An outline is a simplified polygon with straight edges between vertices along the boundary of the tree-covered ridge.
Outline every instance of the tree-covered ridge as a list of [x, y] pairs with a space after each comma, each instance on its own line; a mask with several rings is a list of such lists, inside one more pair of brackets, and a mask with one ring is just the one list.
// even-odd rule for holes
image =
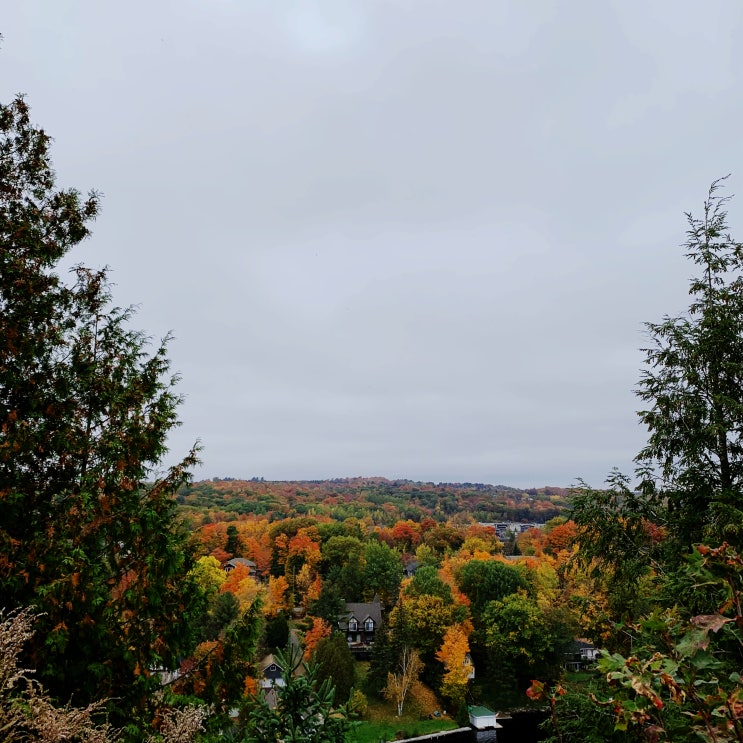
[[417, 522], [427, 517], [441, 523], [461, 512], [480, 522], [508, 521], [542, 523], [562, 514], [568, 504], [570, 491], [564, 488], [550, 487], [519, 489], [501, 485], [462, 483], [435, 483], [360, 477], [313, 481], [279, 481], [220, 479], [208, 480], [182, 486], [178, 492], [178, 502], [186, 512], [211, 513], [213, 518], [226, 519], [249, 515], [264, 517], [274, 520], [308, 515], [342, 521], [348, 518], [369, 519], [375, 524], [392, 526], [396, 521], [409, 519]]

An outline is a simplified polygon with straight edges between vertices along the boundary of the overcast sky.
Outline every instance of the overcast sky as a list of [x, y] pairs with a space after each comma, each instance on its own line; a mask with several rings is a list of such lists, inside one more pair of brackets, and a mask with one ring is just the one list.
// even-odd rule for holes
[[[173, 461], [200, 438], [204, 463], [195, 476], [288, 479], [375, 475], [418, 480], [568, 486], [581, 478], [598, 487], [614, 466], [631, 474], [633, 457], [645, 441], [633, 392], [642, 366], [643, 323], [685, 310], [692, 267], [683, 257], [685, 211], [699, 212], [710, 181], [731, 172], [727, 192], [743, 190], [743, 4], [738, 0], [456, 0], [129, 0], [29, 0], [5, 4], [0, 19], [0, 101], [24, 91], [35, 121], [54, 137], [53, 158], [61, 185], [102, 191], [104, 208], [91, 237], [70, 260], [111, 267], [116, 303], [140, 305], [135, 324], [155, 337], [175, 332], [169, 355], [182, 378], [182, 425], [170, 439]], [[743, 194], [729, 206], [732, 233], [743, 234]]]

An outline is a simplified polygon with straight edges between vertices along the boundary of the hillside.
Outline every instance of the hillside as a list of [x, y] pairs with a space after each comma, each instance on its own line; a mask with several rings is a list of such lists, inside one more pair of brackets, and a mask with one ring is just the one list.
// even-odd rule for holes
[[370, 518], [375, 524], [390, 526], [399, 520], [419, 521], [427, 517], [443, 523], [460, 512], [480, 522], [513, 521], [542, 523], [562, 513], [567, 505], [569, 489], [554, 487], [535, 488], [524, 490], [501, 485], [466, 483], [439, 483], [390, 480], [378, 476], [314, 481], [266, 481], [262, 479], [243, 480], [214, 478], [181, 487], [178, 493], [178, 504], [188, 512], [209, 513], [213, 519], [227, 520], [254, 515], [268, 518], [273, 521], [298, 516], [310, 515], [340, 521], [350, 518]]

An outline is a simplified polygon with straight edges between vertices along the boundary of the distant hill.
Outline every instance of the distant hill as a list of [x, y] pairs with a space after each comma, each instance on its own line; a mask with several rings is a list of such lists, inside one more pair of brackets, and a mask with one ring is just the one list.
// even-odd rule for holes
[[570, 490], [557, 487], [520, 489], [507, 486], [472, 483], [440, 483], [391, 480], [380, 477], [361, 477], [302, 481], [268, 481], [257, 478], [248, 481], [229, 478], [215, 478], [184, 486], [178, 491], [177, 500], [184, 510], [210, 513], [213, 517], [223, 519], [257, 516], [274, 520], [308, 515], [342, 521], [347, 518], [371, 518], [376, 525], [391, 525], [400, 520], [419, 521], [426, 517], [443, 522], [460, 513], [482, 522], [509, 521], [542, 523], [565, 512]]

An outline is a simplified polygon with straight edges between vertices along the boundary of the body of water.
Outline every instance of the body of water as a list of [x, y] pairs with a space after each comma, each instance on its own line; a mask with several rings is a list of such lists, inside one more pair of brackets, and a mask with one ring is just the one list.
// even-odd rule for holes
[[416, 741], [438, 743], [537, 743], [544, 739], [544, 734], [539, 728], [540, 723], [546, 719], [547, 714], [536, 712], [515, 713], [509, 718], [498, 720], [503, 728], [496, 730], [483, 730], [465, 729], [428, 735], [421, 738], [407, 739], [411, 742]]

